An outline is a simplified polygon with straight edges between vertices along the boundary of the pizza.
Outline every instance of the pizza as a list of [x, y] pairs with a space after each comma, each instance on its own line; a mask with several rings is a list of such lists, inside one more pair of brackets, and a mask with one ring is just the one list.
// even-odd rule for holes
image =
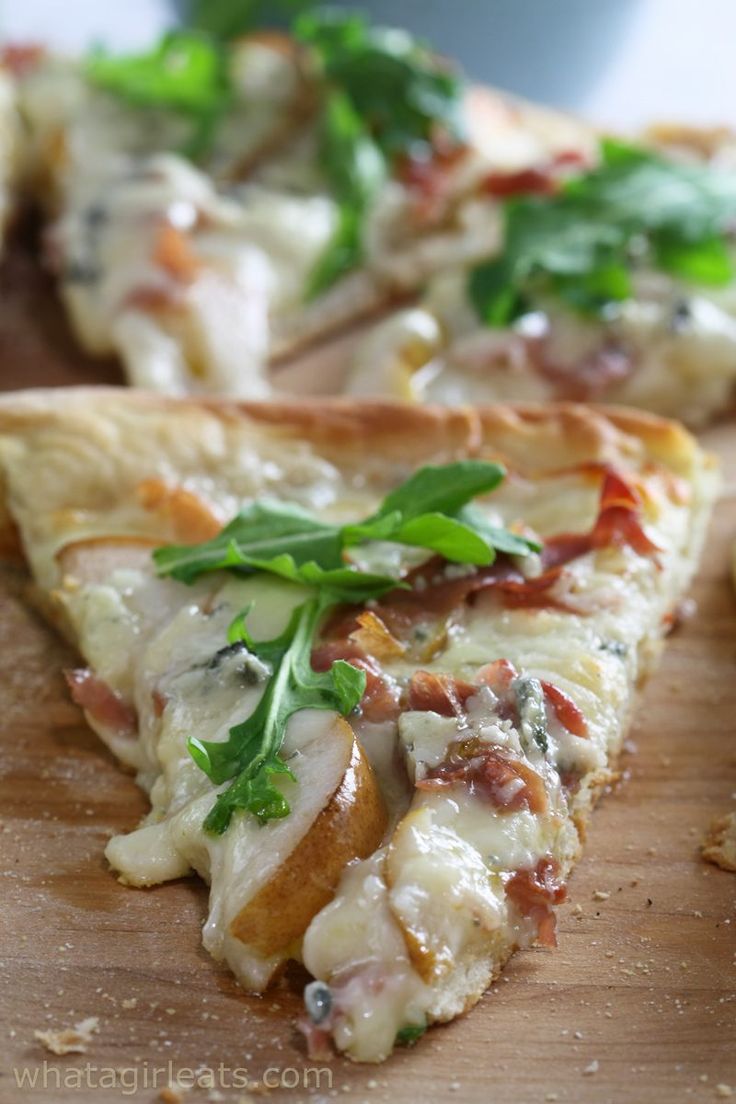
[[51, 214], [47, 252], [75, 333], [87, 352], [118, 355], [132, 384], [168, 392], [210, 392], [256, 396], [268, 390], [267, 364], [418, 292], [430, 275], [447, 266], [479, 259], [493, 249], [498, 235], [498, 205], [485, 187], [489, 174], [586, 163], [596, 149], [591, 129], [573, 119], [468, 85], [447, 63], [403, 32], [372, 27], [356, 15], [316, 14], [297, 19], [292, 36], [249, 36], [223, 51], [192, 32], [170, 34], [151, 53], [133, 58], [95, 57], [75, 62], [42, 54], [22, 68], [17, 85], [38, 192]]
[[644, 413], [569, 405], [444, 408], [349, 400], [255, 403], [170, 398], [131, 390], [94, 388], [17, 393], [0, 401], [0, 451], [4, 529], [19, 535], [42, 610], [75, 644], [81, 659], [66, 681], [90, 724], [150, 796], [151, 810], [140, 826], [110, 840], [105, 853], [114, 872], [128, 885], [149, 886], [195, 872], [211, 885], [203, 944], [250, 991], [261, 992], [293, 958], [310, 971], [302, 1026], [314, 1055], [331, 1045], [358, 1061], [375, 1061], [473, 1006], [516, 948], [555, 942], [555, 917], [595, 798], [611, 778], [640, 685], [651, 670], [696, 566], [717, 484], [714, 463], [682, 427]]
[[651, 148], [602, 138], [597, 163], [561, 182], [552, 172], [498, 177], [497, 188], [505, 194], [501, 243], [482, 263], [447, 268], [430, 280], [420, 303], [393, 315], [371, 332], [357, 354], [346, 388], [351, 394], [383, 394], [415, 401], [603, 401], [639, 407], [701, 427], [731, 407], [736, 379], [736, 277], [735, 270], [736, 184], [733, 135], [660, 128], [649, 135]]

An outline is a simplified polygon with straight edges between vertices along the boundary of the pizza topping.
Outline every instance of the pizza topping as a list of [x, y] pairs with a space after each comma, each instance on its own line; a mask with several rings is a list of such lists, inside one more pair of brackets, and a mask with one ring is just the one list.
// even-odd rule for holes
[[518, 195], [551, 195], [559, 190], [566, 176], [573, 172], [580, 172], [585, 166], [586, 159], [580, 151], [571, 150], [558, 153], [549, 164], [510, 172], [494, 171], [487, 176], [483, 183], [483, 190], [493, 197], [502, 199]]
[[[295, 505], [263, 499], [244, 508], [213, 540], [194, 546], [168, 546], [153, 553], [159, 574], [169, 574], [183, 582], [191, 582], [204, 572], [229, 569], [245, 575], [264, 570], [307, 585], [338, 582], [344, 588], [352, 575], [362, 587], [370, 572], [344, 567], [348, 556], [361, 544], [378, 541], [396, 543], [435, 552], [454, 563], [492, 564], [497, 550], [524, 556], [541, 547], [533, 540], [487, 524], [482, 514], [468, 504], [473, 498], [497, 488], [505, 473], [499, 465], [482, 461], [462, 461], [441, 466], [425, 466], [385, 497], [378, 510], [362, 521], [338, 526], [321, 521]], [[326, 580], [325, 571], [340, 573]]]
[[317, 296], [361, 262], [364, 251], [364, 231], [367, 213], [389, 173], [406, 153], [431, 148], [439, 135], [459, 136], [459, 109], [462, 85], [449, 68], [406, 32], [369, 26], [359, 14], [305, 13], [295, 21], [294, 36], [305, 45], [323, 87], [323, 105], [318, 125], [321, 164], [339, 206], [339, 222], [335, 236], [313, 272], [307, 295]]
[[528, 749], [535, 746], [544, 753], [549, 749], [549, 738], [544, 693], [540, 680], [528, 674], [522, 674], [513, 680], [511, 688], [515, 695], [518, 712], [519, 729], [522, 740], [522, 746]]
[[65, 671], [65, 677], [73, 700], [82, 708], [98, 723], [107, 729], [120, 735], [134, 735], [137, 729], [137, 716], [135, 710], [123, 700], [121, 696], [110, 688], [108, 684], [98, 677], [88, 668], [79, 668]]
[[541, 685], [547, 702], [551, 706], [558, 721], [566, 730], [579, 737], [585, 738], [589, 735], [586, 721], [581, 711], [569, 696], [549, 681], [541, 680]]
[[0, 66], [6, 68], [16, 77], [21, 78], [38, 66], [48, 54], [45, 46], [36, 43], [18, 44], [10, 43], [0, 48]]
[[419, 670], [413, 674], [410, 682], [408, 696], [408, 709], [416, 711], [432, 711], [442, 716], [463, 718], [465, 714], [465, 706], [468, 699], [478, 693], [479, 687], [472, 683], [457, 679], [449, 675], [437, 674]]
[[602, 484], [598, 516], [592, 530], [586, 534], [559, 534], [547, 540], [542, 553], [543, 564], [549, 570], [569, 562], [590, 551], [613, 546], [628, 546], [641, 555], [653, 556], [662, 550], [647, 536], [640, 520], [642, 501], [636, 490], [618, 473], [606, 468]]
[[458, 163], [466, 154], [465, 147], [458, 145], [452, 145], [446, 148], [436, 142], [422, 157], [414, 149], [398, 161], [398, 176], [410, 192], [412, 200], [412, 211], [418, 225], [425, 226], [437, 221], [446, 210], [448, 201], [452, 194], [452, 174]]
[[323, 643], [313, 650], [311, 658], [312, 669], [319, 672], [329, 671], [339, 658], [365, 674], [365, 687], [359, 705], [361, 715], [366, 721], [379, 723], [388, 720], [394, 720], [400, 712], [400, 689], [397, 683], [383, 671], [376, 658], [368, 654], [356, 643], [349, 641]]
[[385, 660], [400, 657], [405, 654], [406, 648], [398, 639], [391, 634], [384, 622], [371, 610], [364, 610], [356, 619], [358, 628], [351, 633], [350, 640], [378, 659]]
[[423, 778], [416, 783], [419, 790], [440, 790], [459, 783], [467, 787], [469, 793], [509, 812], [526, 809], [535, 814], [546, 812], [548, 803], [544, 782], [536, 771], [506, 749], [488, 744], [481, 740], [474, 738], [455, 742], [449, 746], [445, 760], [436, 766], [428, 768]]
[[[473, 496], [496, 487], [504, 474], [500, 466], [475, 460], [421, 469], [386, 497], [377, 511], [360, 523], [338, 527], [321, 522], [296, 507], [265, 501], [248, 506], [217, 537], [201, 545], [166, 547], [153, 552], [158, 571], [191, 583], [202, 573], [226, 568], [247, 575], [263, 571], [307, 588], [312, 595], [296, 608], [285, 631], [274, 640], [255, 641], [246, 626], [247, 609], [230, 625], [229, 643], [240, 641], [271, 670], [271, 677], [252, 715], [231, 729], [226, 741], [205, 741], [193, 736], [188, 745], [193, 759], [216, 785], [233, 780], [219, 795], [204, 824], [209, 831], [224, 833], [236, 809], [247, 809], [263, 821], [289, 815], [286, 798], [272, 780], [272, 775], [292, 775], [279, 753], [288, 719], [303, 709], [329, 709], [347, 715], [369, 690], [364, 706], [367, 717], [379, 719], [396, 714], [397, 690], [383, 675], [376, 660], [366, 654], [355, 639], [316, 652], [317, 663], [330, 665], [320, 672], [311, 663], [314, 640], [325, 617], [336, 605], [363, 603], [406, 584], [392, 576], [371, 573], [345, 563], [346, 550], [367, 541], [386, 540], [436, 551], [461, 563], [491, 563], [497, 544], [516, 547], [528, 553], [535, 546], [530, 540], [481, 524], [469, 504]], [[379, 620], [367, 622], [375, 637]], [[388, 634], [381, 632], [382, 644], [385, 648]], [[366, 619], [357, 629], [366, 630]]]
[[544, 339], [527, 345], [533, 362], [542, 374], [556, 386], [558, 397], [582, 401], [590, 401], [603, 395], [609, 389], [627, 380], [635, 371], [637, 363], [633, 350], [614, 336], [606, 336], [593, 350], [569, 362], [562, 361], [550, 352], [549, 341]]
[[513, 198], [505, 206], [505, 246], [502, 253], [472, 270], [467, 293], [480, 318], [489, 326], [506, 326], [527, 313], [541, 294], [551, 293], [577, 311], [598, 316], [613, 304], [633, 297], [631, 271], [646, 256], [654, 266], [689, 281], [716, 287], [730, 283], [735, 271], [724, 239], [736, 223], [736, 185], [733, 178], [707, 167], [672, 163], [653, 153], [608, 138], [601, 143], [601, 166], [569, 180], [556, 195]]
[[151, 51], [137, 55], [112, 57], [99, 51], [89, 55], [84, 72], [91, 83], [142, 108], [163, 107], [191, 119], [194, 125], [182, 152], [193, 158], [201, 157], [211, 147], [220, 121], [231, 100], [232, 93], [228, 76], [225, 53], [211, 39], [201, 33], [180, 30], [168, 32]]
[[305, 1007], [312, 1023], [318, 1025], [329, 1019], [332, 1011], [332, 994], [330, 988], [323, 981], [315, 980], [306, 986], [304, 992]]
[[154, 477], [141, 481], [136, 489], [138, 500], [145, 509], [158, 514], [179, 540], [206, 541], [221, 531], [222, 525], [221, 520], [206, 501], [199, 495], [187, 487], [169, 484], [159, 478]]
[[534, 868], [516, 871], [506, 884], [507, 896], [522, 915], [531, 919], [537, 925], [538, 941], [545, 946], [556, 947], [556, 917], [552, 906], [560, 903], [566, 898], [566, 888], [560, 880], [559, 864], [553, 858], [541, 858]]
[[192, 282], [200, 269], [200, 262], [193, 251], [189, 240], [183, 232], [169, 222], [164, 222], [160, 228], [157, 235], [153, 255], [153, 262], [176, 281], [185, 284]]

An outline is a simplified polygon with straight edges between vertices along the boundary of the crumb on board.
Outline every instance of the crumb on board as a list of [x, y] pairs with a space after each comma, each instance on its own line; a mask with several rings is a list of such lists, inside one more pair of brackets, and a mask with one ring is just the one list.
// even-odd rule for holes
[[588, 1076], [593, 1075], [598, 1072], [599, 1068], [599, 1063], [597, 1059], [593, 1059], [583, 1070], [583, 1074]]
[[598, 889], [593, 892], [593, 900], [598, 901], [604, 901], [610, 899], [610, 893], [606, 891]]
[[159, 1092], [159, 1101], [163, 1104], [182, 1104], [183, 1098], [181, 1092], [168, 1085]]
[[717, 1097], [722, 1099], [734, 1097], [734, 1089], [729, 1085], [725, 1083], [720, 1083], [715, 1086], [715, 1093]]
[[58, 1030], [34, 1030], [34, 1037], [50, 1052], [58, 1056], [73, 1053], [86, 1053], [88, 1046], [92, 1041], [93, 1034], [99, 1030], [99, 1019], [95, 1017], [90, 1017], [69, 1028]]
[[702, 858], [726, 870], [736, 872], [736, 810], [713, 820], [708, 829], [702, 847]]

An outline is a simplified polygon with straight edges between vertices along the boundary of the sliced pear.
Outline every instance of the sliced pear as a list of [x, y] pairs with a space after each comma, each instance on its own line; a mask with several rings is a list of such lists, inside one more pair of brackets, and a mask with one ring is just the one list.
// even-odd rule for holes
[[386, 813], [374, 774], [350, 727], [339, 718], [325, 740], [316, 747], [304, 769], [313, 778], [303, 778], [299, 791], [305, 791], [304, 800], [319, 810], [312, 824], [272, 876], [253, 894], [254, 870], [249, 871], [249, 898], [229, 924], [230, 934], [264, 955], [270, 955], [290, 945], [302, 935], [314, 915], [328, 903], [345, 866], [353, 859], [366, 857], [379, 846], [386, 826]]

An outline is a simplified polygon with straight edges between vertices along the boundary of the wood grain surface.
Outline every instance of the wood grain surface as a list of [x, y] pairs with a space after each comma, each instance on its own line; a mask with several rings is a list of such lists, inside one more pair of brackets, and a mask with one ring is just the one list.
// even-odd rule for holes
[[[150, 890], [126, 890], [108, 872], [101, 852], [109, 835], [134, 826], [146, 807], [142, 796], [87, 727], [65, 692], [60, 670], [75, 659], [25, 601], [26, 577], [20, 568], [0, 572], [0, 867], [3, 877], [0, 916], [0, 1103], [32, 1100], [92, 1104], [118, 1099], [165, 1100], [170, 1069], [198, 1070], [205, 1088], [184, 1093], [182, 1101], [255, 1099], [390, 1102], [464, 1101], [488, 1104], [660, 1104], [736, 1098], [736, 877], [701, 862], [698, 847], [710, 819], [734, 806], [736, 782], [736, 604], [728, 576], [729, 545], [736, 528], [736, 425], [710, 430], [704, 440], [722, 456], [727, 485], [713, 523], [701, 574], [694, 589], [697, 612], [672, 635], [661, 667], [644, 694], [615, 792], [603, 797], [560, 915], [558, 951], [533, 950], [517, 955], [498, 984], [471, 1013], [376, 1067], [310, 1062], [293, 1024], [304, 979], [295, 969], [280, 987], [263, 998], [247, 997], [199, 946], [207, 890], [193, 879]], [[0, 272], [0, 383], [2, 388], [116, 379], [118, 368], [77, 356], [48, 284], [21, 253]], [[33, 1031], [66, 1028], [92, 1015], [100, 1022], [87, 1053], [56, 1057], [43, 1049]], [[324, 359], [312, 353], [309, 371], [318, 386], [325, 386]], [[35, 1074], [36, 1088], [16, 1083]]]

